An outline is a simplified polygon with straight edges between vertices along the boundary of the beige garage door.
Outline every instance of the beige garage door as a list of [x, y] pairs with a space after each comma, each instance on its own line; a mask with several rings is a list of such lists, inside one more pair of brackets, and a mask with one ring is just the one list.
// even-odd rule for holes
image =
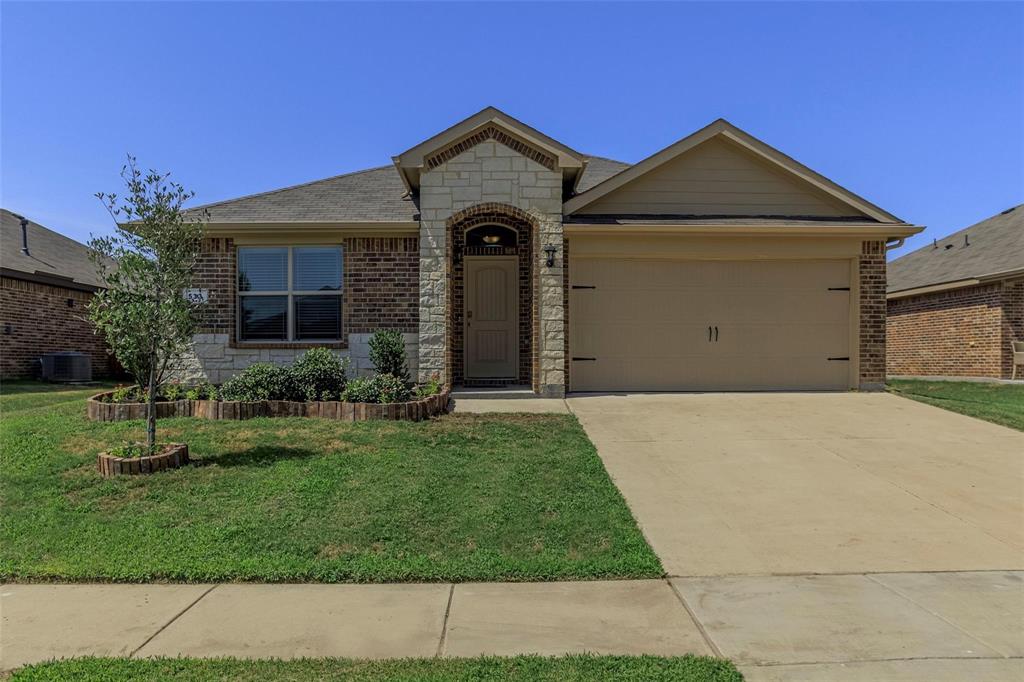
[[683, 261], [580, 258], [571, 262], [570, 323], [571, 389], [576, 391], [845, 389], [849, 387], [850, 357], [850, 261]]

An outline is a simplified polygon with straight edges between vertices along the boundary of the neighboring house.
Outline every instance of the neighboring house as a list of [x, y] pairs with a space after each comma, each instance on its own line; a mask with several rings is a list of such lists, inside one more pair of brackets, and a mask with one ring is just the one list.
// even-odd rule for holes
[[91, 355], [93, 377], [110, 374], [111, 362], [104, 342], [87, 319], [87, 305], [93, 294], [101, 285], [86, 246], [31, 221], [26, 221], [23, 231], [21, 217], [5, 209], [0, 209], [0, 337], [0, 375], [4, 378], [20, 378], [36, 376], [39, 372], [39, 357], [44, 353], [58, 351], [77, 351]]
[[1010, 378], [1012, 370], [1012, 340], [1024, 341], [1024, 205], [1019, 205], [899, 258], [889, 264], [888, 309], [888, 374], [899, 376], [962, 376]]
[[207, 316], [184, 374], [221, 381], [253, 361], [289, 362], [307, 347], [327, 344], [365, 370], [368, 335], [380, 327], [404, 331], [411, 362], [421, 379], [435, 375], [458, 386], [524, 384], [543, 396], [561, 396], [565, 391], [799, 389], [879, 389], [885, 376], [885, 243], [920, 231], [720, 119], [633, 166], [578, 152], [494, 108], [488, 108], [394, 157], [391, 165], [205, 206], [211, 220], [196, 284], [210, 295]]

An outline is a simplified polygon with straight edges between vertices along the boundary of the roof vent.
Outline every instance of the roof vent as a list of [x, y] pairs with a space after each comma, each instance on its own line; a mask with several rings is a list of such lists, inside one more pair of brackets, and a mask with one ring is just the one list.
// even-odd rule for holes
[[29, 221], [24, 217], [17, 214], [12, 214], [19, 219], [22, 233], [22, 245], [21, 250], [22, 254], [29, 256], [30, 254], [28, 246], [28, 240], [27, 229]]
[[964, 247], [966, 247], [970, 246], [969, 238], [967, 233], [965, 233], [964, 236]]
[[1012, 212], [1013, 211], [1018, 207], [1016, 206], [1013, 207], [1009, 208], [1000, 213], [1002, 214], [1000, 215], [1005, 215]]
[[955, 246], [952, 244], [946, 244], [944, 248], [947, 250], [951, 249]]

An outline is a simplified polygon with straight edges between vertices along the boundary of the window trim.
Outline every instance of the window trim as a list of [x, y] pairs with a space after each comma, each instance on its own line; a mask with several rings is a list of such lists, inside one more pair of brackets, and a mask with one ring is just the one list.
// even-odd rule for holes
[[[236, 250], [234, 284], [236, 298], [235, 311], [235, 334], [238, 345], [272, 345], [293, 346], [297, 344], [319, 345], [344, 343], [345, 335], [344, 306], [345, 280], [345, 246], [339, 243], [317, 243], [315, 244], [267, 244], [238, 246]], [[293, 289], [294, 253], [295, 248], [329, 248], [338, 250], [341, 261], [341, 287], [333, 291]], [[241, 252], [245, 250], [277, 249], [286, 248], [287, 256], [286, 289], [270, 291], [243, 291], [239, 288]], [[296, 324], [295, 301], [296, 296], [335, 296], [339, 298], [339, 310], [340, 334], [339, 338], [312, 338], [296, 339], [295, 334]], [[244, 339], [242, 332], [242, 299], [246, 297], [261, 297], [286, 297], [286, 339]]]

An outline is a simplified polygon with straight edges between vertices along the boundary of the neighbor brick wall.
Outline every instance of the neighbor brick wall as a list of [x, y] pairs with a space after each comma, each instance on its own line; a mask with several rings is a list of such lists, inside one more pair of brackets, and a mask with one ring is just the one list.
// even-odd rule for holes
[[92, 297], [92, 293], [12, 278], [4, 277], [0, 279], [0, 309], [2, 316], [0, 323], [0, 375], [4, 378], [19, 378], [35, 376], [38, 371], [37, 357], [46, 352], [73, 351], [88, 353], [91, 358], [93, 377], [102, 377], [111, 374], [112, 363], [102, 336], [95, 334], [93, 324], [86, 319], [88, 303]]
[[888, 304], [887, 336], [888, 350], [887, 370], [890, 375], [1009, 377], [1011, 370], [1011, 340], [1024, 337], [1024, 281], [1008, 283], [994, 283], [890, 300]]
[[[343, 334], [372, 332], [382, 328], [395, 329], [405, 332], [416, 332], [418, 328], [419, 256], [417, 237], [353, 237], [342, 240], [344, 253]], [[209, 290], [209, 297], [199, 332], [206, 334], [228, 334], [234, 344], [235, 337], [236, 293], [235, 286], [236, 248], [232, 238], [205, 238], [203, 242], [200, 258], [194, 273], [193, 286]], [[274, 347], [297, 346], [306, 347], [310, 344], [273, 344]], [[347, 346], [345, 341], [337, 347]]]
[[1024, 279], [1005, 283], [1003, 291], [1003, 348], [1002, 367], [1003, 377], [1012, 377], [1012, 350], [1011, 341], [1024, 341]]
[[864, 241], [859, 259], [859, 296], [860, 302], [859, 339], [860, 361], [859, 370], [860, 387], [865, 388], [880, 388], [884, 384], [886, 373], [886, 274], [885, 243], [881, 241]]

